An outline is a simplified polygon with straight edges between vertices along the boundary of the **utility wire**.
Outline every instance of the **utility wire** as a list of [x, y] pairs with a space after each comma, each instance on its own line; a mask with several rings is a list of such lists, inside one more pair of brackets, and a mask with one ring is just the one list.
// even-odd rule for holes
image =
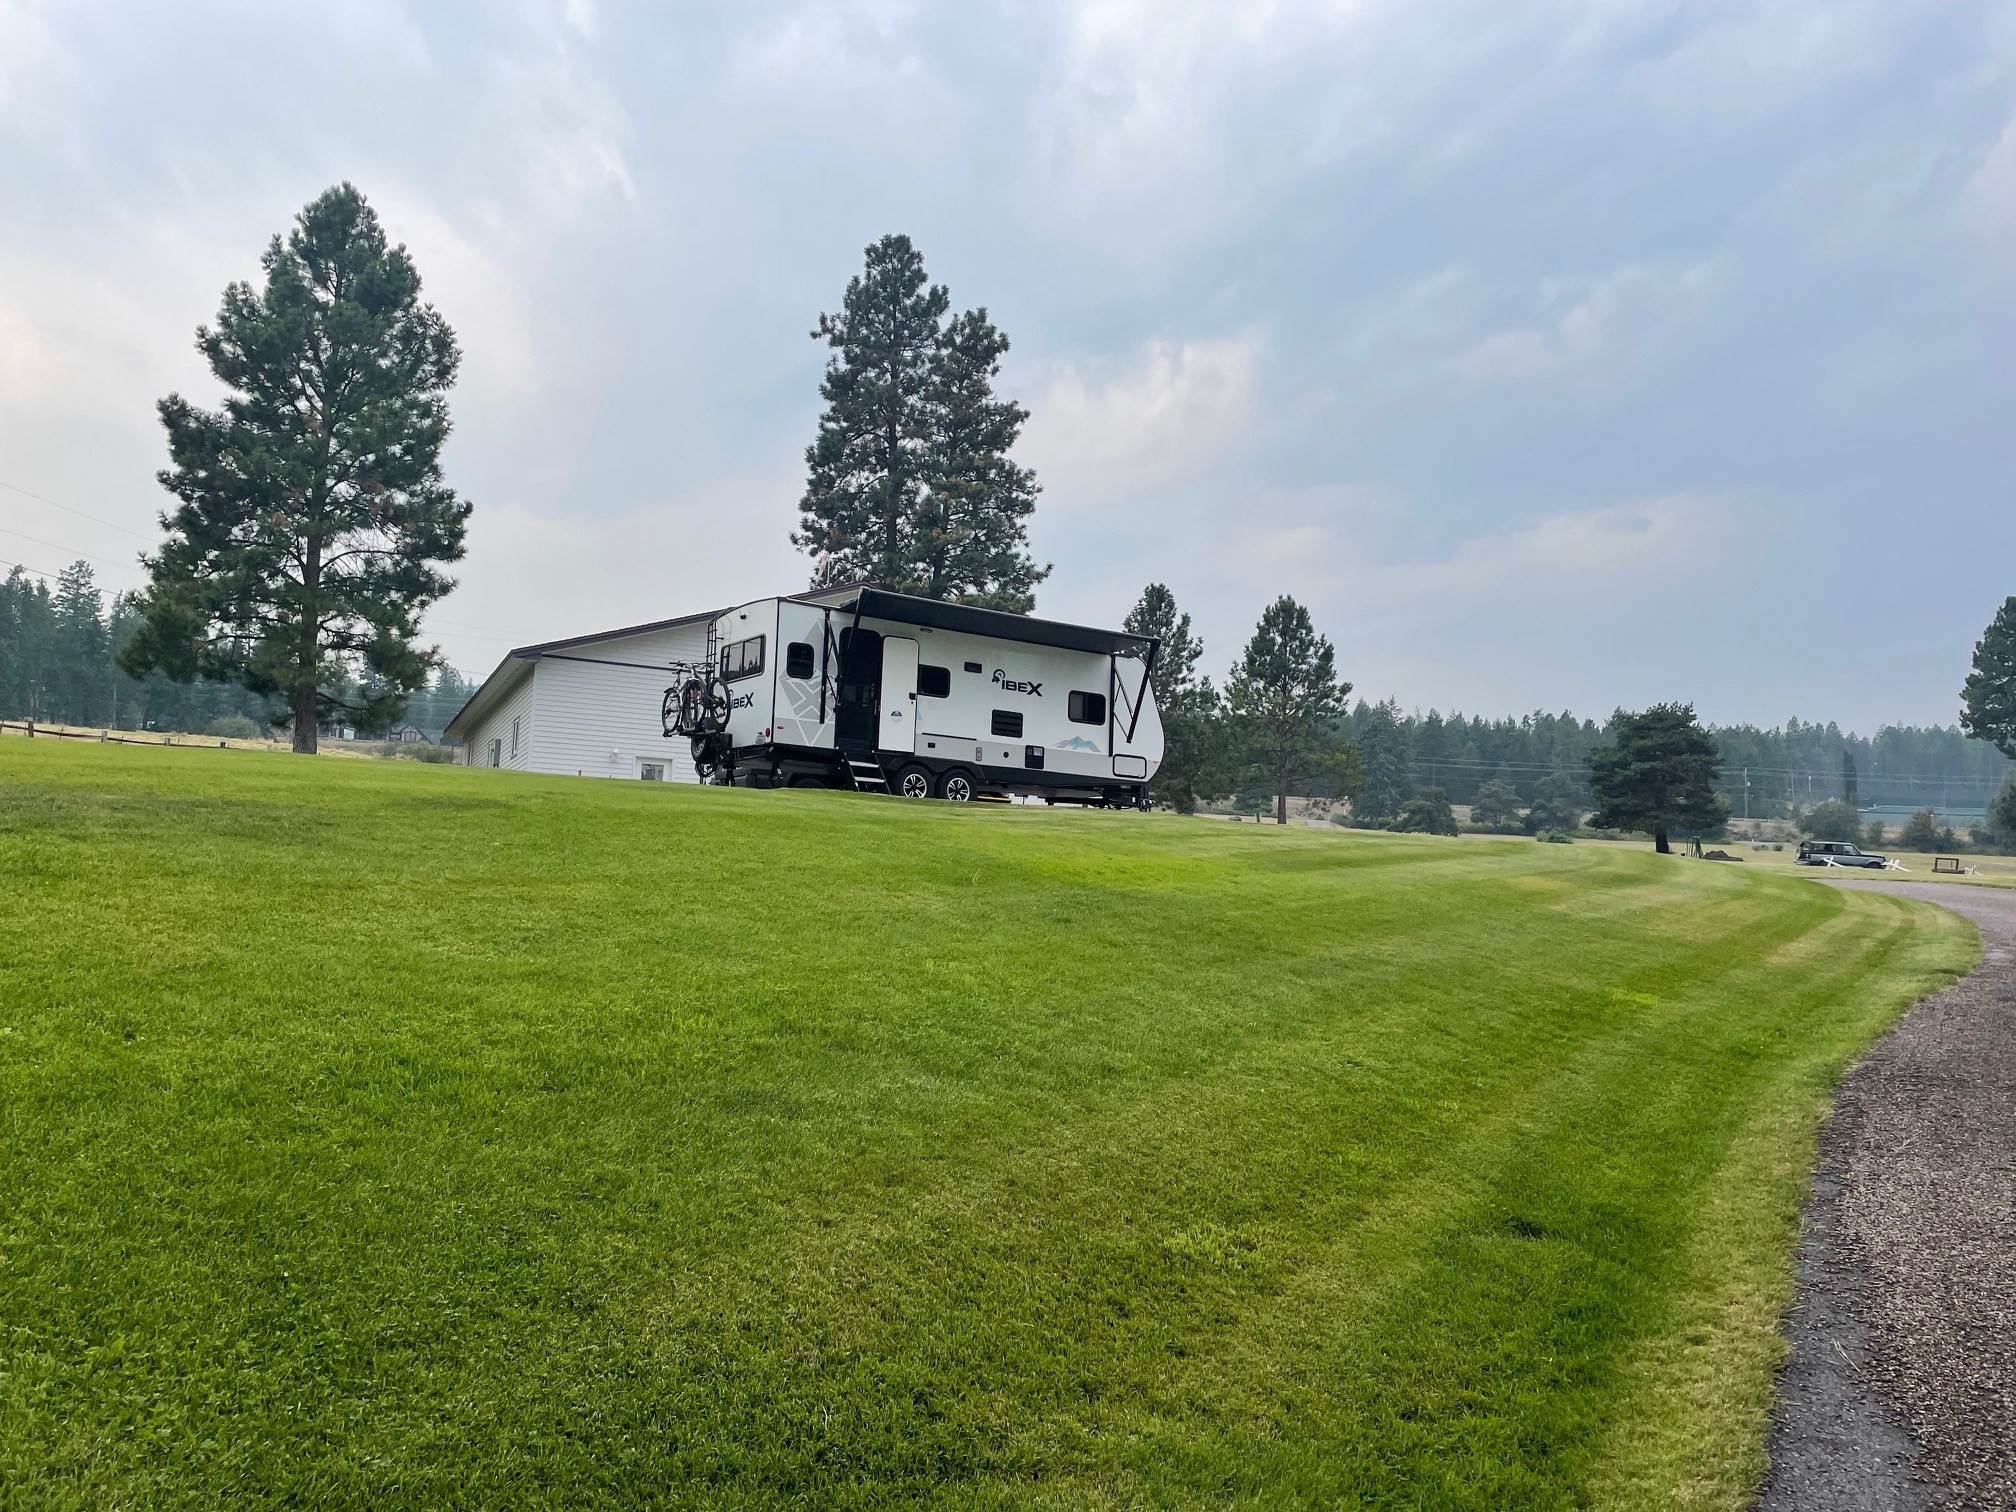
[[[61, 552], [67, 552], [73, 549], [57, 543], [30, 536], [24, 533], [0, 527], [0, 534], [4, 534]], [[94, 562], [101, 566], [129, 570], [130, 564], [117, 563], [78, 552], [78, 556], [85, 560]]]
[[13, 567], [53, 582], [57, 580], [59, 575], [47, 572], [24, 563], [9, 561], [5, 559], [0, 559], [0, 566]]
[[34, 492], [0, 480], [0, 488], [29, 498], [108, 528], [132, 535], [143, 540], [154, 540], [153, 536], [84, 512]]

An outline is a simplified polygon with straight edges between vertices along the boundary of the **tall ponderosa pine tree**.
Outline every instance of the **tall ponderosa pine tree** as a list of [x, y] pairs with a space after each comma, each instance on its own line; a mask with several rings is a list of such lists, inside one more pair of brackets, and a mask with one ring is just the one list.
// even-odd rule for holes
[[403, 247], [391, 247], [363, 195], [346, 183], [319, 196], [264, 253], [265, 288], [238, 283], [227, 288], [215, 329], [199, 328], [197, 345], [230, 392], [221, 411], [204, 411], [173, 394], [159, 405], [174, 465], [159, 478], [182, 504], [162, 521], [170, 539], [147, 561], [152, 574], [140, 628], [121, 651], [121, 664], [136, 678], [157, 667], [180, 682], [202, 675], [282, 698], [297, 752], [314, 752], [318, 724], [337, 715], [374, 728], [398, 718], [408, 694], [424, 685], [438, 654], [415, 646], [420, 613], [454, 586], [435, 566], [461, 558], [468, 506], [442, 483], [438, 456], [449, 429], [446, 397], [460, 362], [452, 330], [420, 297], [421, 280]]
[[911, 590], [931, 598], [947, 598], [1025, 614], [1034, 607], [1034, 590], [1050, 570], [1035, 566], [1027, 551], [1027, 524], [1039, 491], [1033, 472], [1008, 457], [1029, 413], [1013, 401], [994, 398], [992, 384], [1009, 343], [981, 308], [954, 317], [943, 331], [933, 372], [925, 495], [915, 534]]
[[1007, 456], [1028, 414], [1017, 404], [994, 397], [992, 385], [1009, 342], [980, 308], [948, 320], [949, 292], [928, 282], [921, 257], [907, 236], [890, 235], [867, 247], [864, 272], [849, 280], [839, 315], [823, 314], [813, 335], [833, 348], [820, 389], [826, 405], [815, 442], [807, 450], [808, 480], [792, 542], [817, 559], [813, 586], [860, 579], [900, 591], [1026, 612], [1049, 568], [1036, 566], [1026, 551], [1026, 525], [1038, 492], [1034, 475]]
[[2009, 597], [2001, 606], [1975, 648], [1971, 672], [1962, 689], [1961, 729], [1970, 736], [1990, 742], [2006, 756], [2016, 759], [2016, 597]]
[[1180, 611], [1172, 593], [1164, 584], [1149, 584], [1123, 623], [1128, 633], [1152, 637], [1160, 643], [1151, 678], [1165, 733], [1164, 758], [1149, 786], [1150, 797], [1186, 813], [1194, 811], [1198, 799], [1223, 792], [1218, 716], [1221, 699], [1209, 680], [1195, 673], [1203, 645], [1192, 633], [1190, 616]]
[[1317, 775], [1332, 776], [1348, 788], [1356, 777], [1352, 748], [1339, 732], [1338, 722], [1346, 710], [1350, 685], [1337, 679], [1333, 646], [1314, 631], [1307, 609], [1285, 594], [1266, 609], [1227, 684], [1227, 704], [1236, 738], [1253, 771], [1273, 788], [1277, 822], [1286, 823], [1289, 789]]
[[1666, 703], [1635, 714], [1619, 710], [1612, 719], [1611, 743], [1589, 753], [1590, 785], [1598, 806], [1590, 822], [1598, 827], [1652, 832], [1657, 852], [1669, 853], [1669, 834], [1675, 828], [1700, 835], [1719, 828], [1728, 818], [1728, 805], [1715, 786], [1720, 773], [1720, 760], [1713, 738], [1697, 724], [1692, 705]]

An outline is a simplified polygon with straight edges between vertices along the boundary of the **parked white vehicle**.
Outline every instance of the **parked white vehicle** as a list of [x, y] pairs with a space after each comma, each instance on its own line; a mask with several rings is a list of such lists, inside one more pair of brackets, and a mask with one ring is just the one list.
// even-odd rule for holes
[[758, 600], [718, 615], [710, 627], [708, 660], [666, 691], [662, 712], [664, 734], [689, 739], [696, 766], [713, 780], [756, 786], [833, 786], [963, 801], [986, 795], [1022, 794], [1102, 806], [1145, 806], [1146, 785], [1161, 763], [1165, 738], [1149, 680], [1158, 644], [1151, 638], [864, 588]]

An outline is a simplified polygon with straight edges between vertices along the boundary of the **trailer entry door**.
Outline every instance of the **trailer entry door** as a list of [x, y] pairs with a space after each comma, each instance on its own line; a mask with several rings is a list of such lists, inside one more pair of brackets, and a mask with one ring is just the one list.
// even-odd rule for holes
[[842, 629], [839, 638], [839, 678], [835, 714], [835, 739], [839, 748], [867, 753], [877, 744], [880, 703], [879, 692], [882, 658], [882, 637], [876, 631], [850, 626]]
[[887, 751], [914, 752], [916, 748], [917, 692], [919, 645], [915, 639], [900, 637], [884, 637], [882, 646], [881, 669], [881, 712], [878, 748]]

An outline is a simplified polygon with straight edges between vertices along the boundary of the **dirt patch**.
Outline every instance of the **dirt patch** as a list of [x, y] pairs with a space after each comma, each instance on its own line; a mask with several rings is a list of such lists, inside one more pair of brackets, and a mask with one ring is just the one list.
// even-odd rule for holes
[[1973, 919], [1982, 931], [1985, 959], [1963, 982], [1923, 1002], [1843, 1080], [1820, 1145], [1813, 1197], [1806, 1214], [1798, 1263], [1798, 1294], [1786, 1330], [1790, 1347], [1769, 1447], [1771, 1467], [1760, 1497], [1764, 1509], [2016, 1508], [2016, 895], [2005, 891], [1828, 878], [1832, 884], [1927, 898]]

